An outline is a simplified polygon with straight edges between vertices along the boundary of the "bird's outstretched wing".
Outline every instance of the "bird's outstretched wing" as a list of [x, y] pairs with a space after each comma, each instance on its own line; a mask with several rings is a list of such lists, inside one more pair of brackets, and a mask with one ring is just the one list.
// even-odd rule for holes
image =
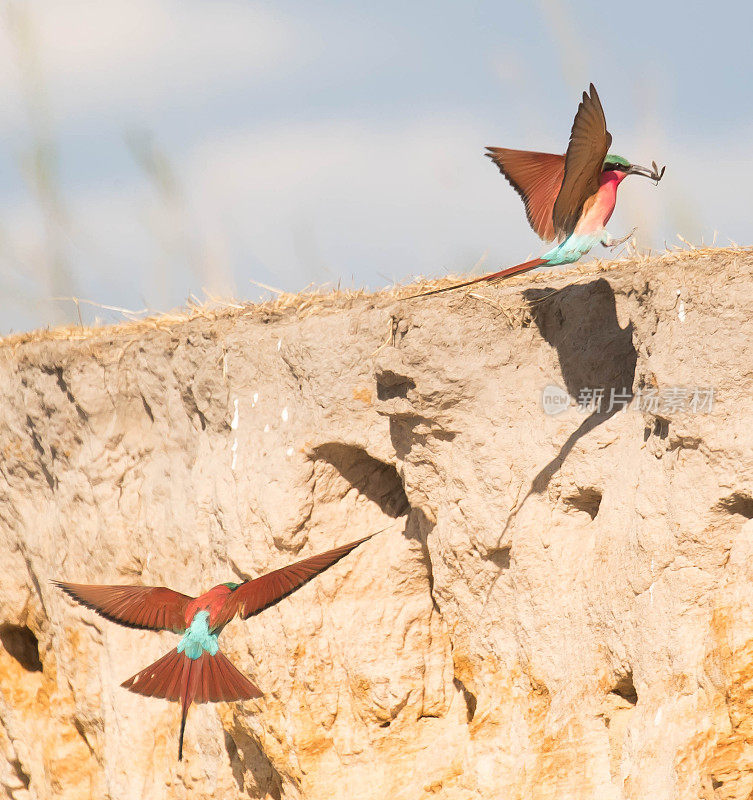
[[567, 152], [565, 157], [564, 176], [561, 187], [553, 208], [554, 231], [559, 238], [565, 238], [573, 232], [580, 216], [585, 201], [599, 190], [599, 178], [612, 138], [606, 127], [604, 112], [594, 84], [590, 84], [590, 94], [584, 93], [573, 123]]
[[361, 544], [371, 538], [373, 534], [359, 540], [273, 571], [255, 579], [244, 582], [228, 596], [214, 624], [218, 627], [227, 623], [237, 614], [244, 620], [275, 604], [333, 565]]
[[136, 586], [125, 585], [119, 586], [89, 585], [52, 581], [60, 588], [79, 603], [95, 611], [106, 619], [128, 627], [155, 630], [169, 630], [183, 633], [186, 629], [185, 614], [186, 606], [193, 598], [164, 587]]
[[566, 155], [526, 151], [495, 147], [487, 147], [487, 156], [496, 164], [500, 171], [523, 200], [529, 223], [538, 236], [546, 241], [554, 240], [556, 234], [553, 219], [553, 209], [564, 179]]

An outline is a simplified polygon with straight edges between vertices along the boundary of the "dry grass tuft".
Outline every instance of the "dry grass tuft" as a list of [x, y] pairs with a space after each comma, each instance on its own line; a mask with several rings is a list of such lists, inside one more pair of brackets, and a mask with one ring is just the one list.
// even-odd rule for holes
[[[290, 317], [303, 318], [313, 315], [349, 309], [358, 304], [388, 305], [417, 293], [444, 287], [461, 280], [463, 276], [447, 276], [440, 279], [418, 279], [410, 284], [393, 286], [374, 292], [358, 289], [319, 289], [298, 293], [280, 292], [275, 299], [259, 302], [241, 302], [211, 298], [205, 302], [192, 298], [185, 308], [162, 314], [140, 317], [138, 313], [110, 306], [102, 307], [120, 312], [128, 319], [113, 325], [93, 327], [70, 325], [15, 334], [0, 339], [0, 347], [13, 350], [20, 345], [48, 341], [84, 341], [97, 337], [123, 335], [136, 336], [148, 330], [166, 331], [198, 319], [213, 321], [251, 317], [268, 321]], [[675, 248], [658, 255], [648, 253], [631, 255], [615, 260], [593, 260], [554, 272], [547, 270], [513, 277], [496, 287], [494, 298], [480, 294], [485, 284], [475, 284], [446, 297], [469, 296], [490, 303], [500, 309], [514, 325], [530, 310], [530, 304], [522, 300], [518, 291], [519, 286], [544, 283], [566, 286], [578, 280], [609, 272], [626, 271], [643, 267], [650, 262], [659, 268], [703, 258], [712, 258], [721, 264], [742, 254], [753, 252], [753, 248], [732, 247], [720, 248], [690, 246], [685, 248]], [[500, 304], [497, 289], [508, 289], [512, 304]], [[85, 302], [70, 298], [75, 302]]]

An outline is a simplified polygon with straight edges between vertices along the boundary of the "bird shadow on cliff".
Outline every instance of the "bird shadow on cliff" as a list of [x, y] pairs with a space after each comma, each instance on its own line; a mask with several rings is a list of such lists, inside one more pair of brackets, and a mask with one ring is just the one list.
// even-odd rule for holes
[[260, 744], [237, 724], [233, 731], [233, 735], [225, 729], [224, 736], [225, 746], [230, 762], [233, 776], [241, 792], [245, 792], [252, 787], [271, 800], [281, 800], [283, 792], [283, 780], [262, 748]]
[[556, 349], [564, 388], [576, 403], [585, 397], [600, 398], [600, 402], [571, 434], [554, 457], [533, 479], [529, 493], [540, 494], [546, 490], [551, 480], [581, 438], [622, 410], [631, 399], [638, 353], [633, 344], [633, 323], [629, 323], [623, 328], [619, 326], [614, 291], [604, 278], [584, 284], [568, 286], [558, 291], [550, 287], [524, 290], [523, 295], [530, 305], [532, 318], [544, 340]]
[[[568, 395], [577, 403], [585, 390], [598, 390], [602, 392], [600, 405], [587, 416], [560, 447], [556, 455], [535, 476], [527, 493], [511, 512], [500, 535], [501, 542], [519, 511], [531, 495], [542, 494], [581, 438], [624, 409], [633, 396], [632, 390], [637, 362], [637, 352], [633, 344], [633, 325], [630, 321], [623, 329], [619, 324], [614, 291], [605, 279], [601, 278], [585, 284], [570, 285], [559, 290], [552, 287], [524, 290], [523, 295], [530, 305], [532, 318], [543, 339], [557, 351], [561, 374]], [[497, 577], [489, 588], [484, 606], [489, 602]]]

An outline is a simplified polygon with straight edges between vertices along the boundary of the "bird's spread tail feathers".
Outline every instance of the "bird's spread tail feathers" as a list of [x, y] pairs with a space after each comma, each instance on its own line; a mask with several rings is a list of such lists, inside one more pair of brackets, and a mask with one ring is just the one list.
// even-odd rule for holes
[[182, 710], [179, 744], [179, 760], [182, 760], [183, 738], [188, 709], [192, 703], [245, 700], [261, 697], [261, 691], [247, 678], [219, 651], [213, 656], [204, 651], [197, 659], [191, 659], [175, 649], [124, 682], [122, 686], [138, 694], [181, 702]]
[[514, 275], [523, 273], [548, 263], [543, 259], [537, 258], [494, 273], [490, 273], [483, 276], [459, 283], [410, 296], [404, 299], [411, 299], [429, 296], [473, 285], [481, 282], [496, 283]]

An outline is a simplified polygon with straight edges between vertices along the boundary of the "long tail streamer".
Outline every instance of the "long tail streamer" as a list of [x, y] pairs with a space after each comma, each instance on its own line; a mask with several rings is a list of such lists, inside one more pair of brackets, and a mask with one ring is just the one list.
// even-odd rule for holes
[[473, 285], [481, 282], [496, 283], [514, 275], [523, 273], [534, 269], [547, 263], [544, 259], [538, 258], [505, 269], [496, 273], [492, 273], [463, 282], [417, 294], [407, 297], [406, 300], [429, 296]]
[[247, 678], [219, 651], [213, 656], [204, 651], [198, 659], [191, 659], [175, 649], [124, 682], [122, 686], [138, 694], [181, 702], [182, 709], [179, 745], [179, 760], [182, 760], [184, 731], [189, 707], [193, 703], [246, 700], [261, 697], [263, 693]]

